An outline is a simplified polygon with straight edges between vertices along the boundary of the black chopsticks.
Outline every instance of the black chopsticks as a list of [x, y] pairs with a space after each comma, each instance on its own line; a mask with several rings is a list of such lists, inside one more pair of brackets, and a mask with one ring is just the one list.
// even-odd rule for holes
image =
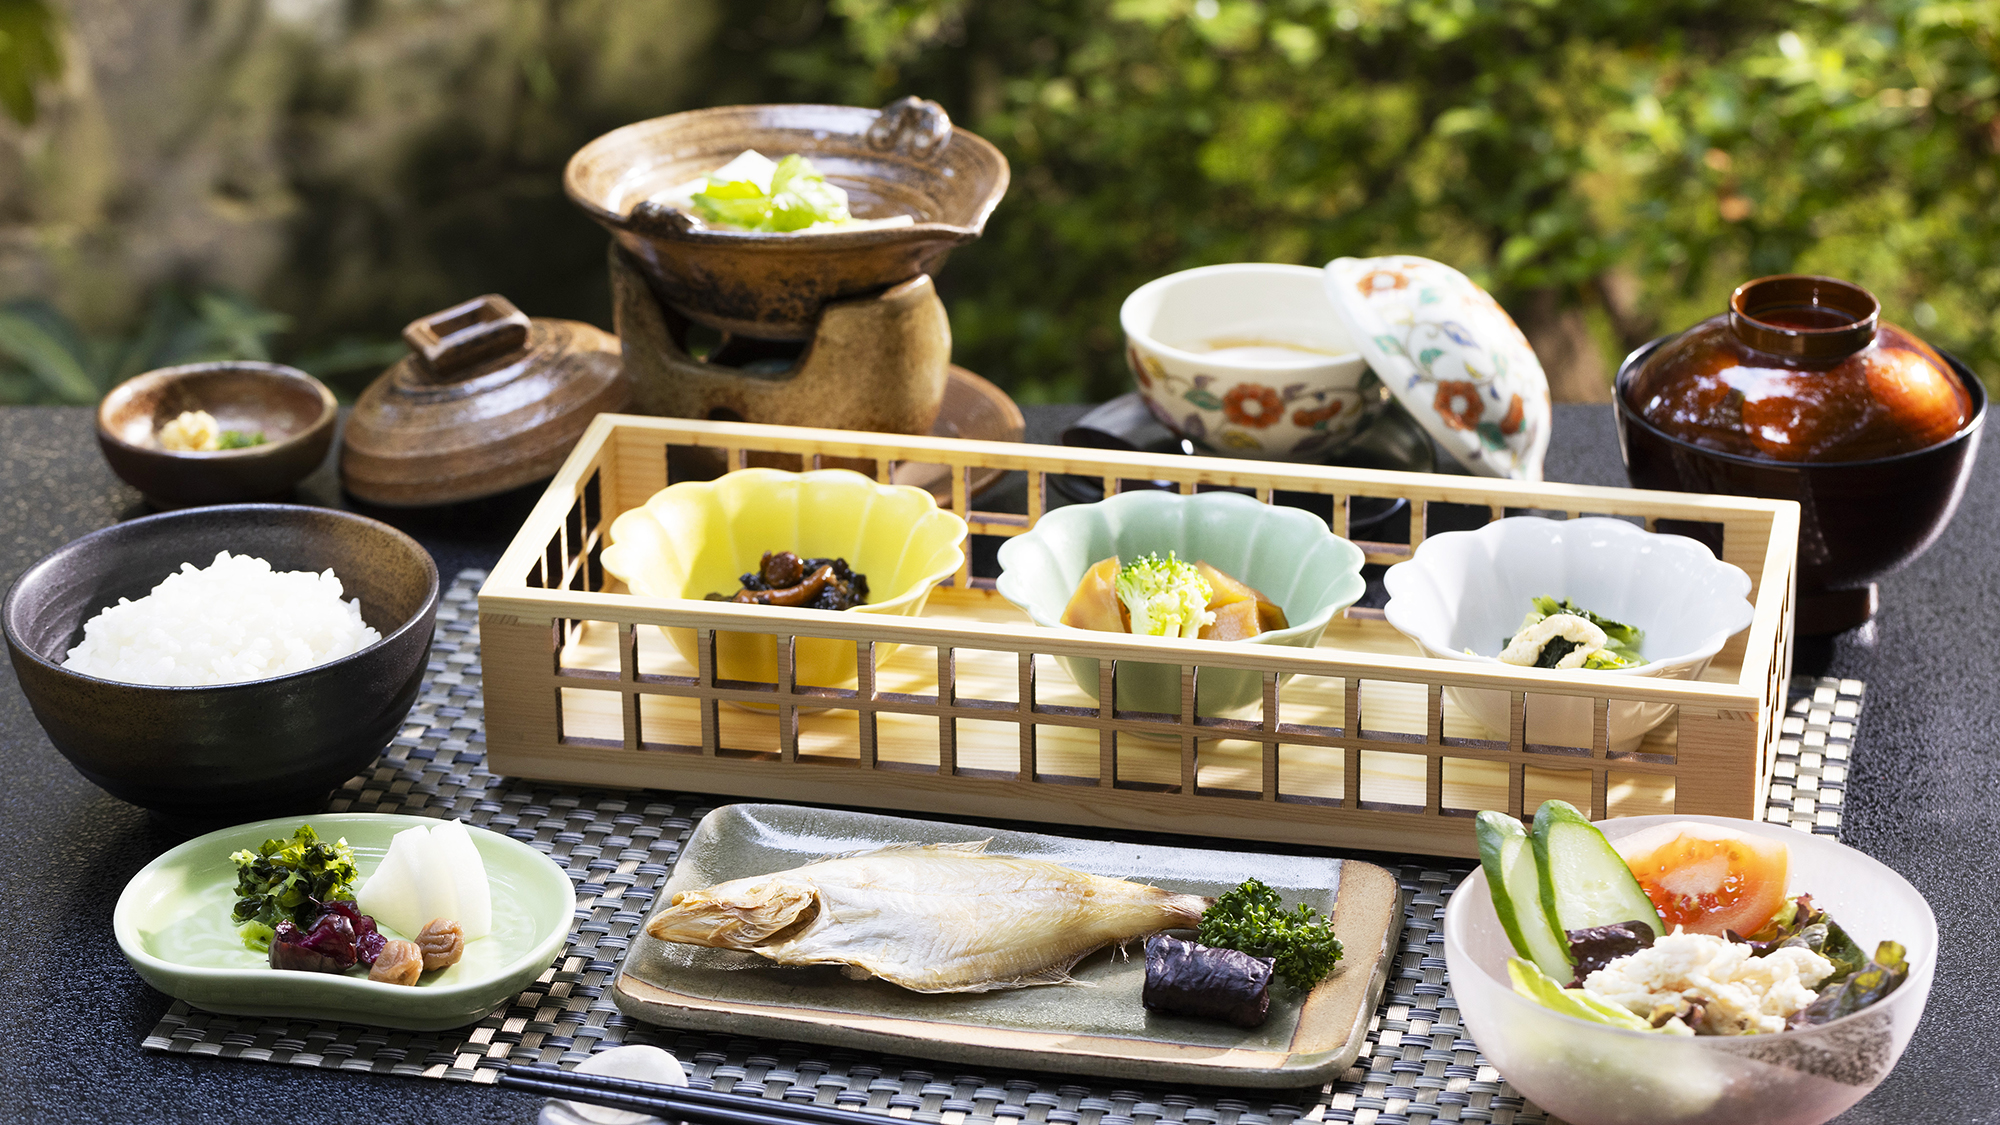
[[497, 1085], [550, 1097], [651, 1114], [696, 1125], [857, 1125], [858, 1119], [873, 1115], [865, 1111], [847, 1110], [628, 1079], [572, 1072], [550, 1067], [514, 1065], [499, 1074]]

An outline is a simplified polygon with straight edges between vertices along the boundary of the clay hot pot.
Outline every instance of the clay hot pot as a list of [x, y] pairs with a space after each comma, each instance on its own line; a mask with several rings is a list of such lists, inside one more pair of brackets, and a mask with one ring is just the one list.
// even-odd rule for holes
[[[937, 103], [907, 97], [880, 110], [830, 105], [756, 105], [719, 107], [680, 113], [627, 125], [590, 141], [570, 159], [563, 181], [569, 197], [612, 234], [643, 270], [659, 297], [678, 313], [717, 330], [763, 340], [810, 340], [822, 307], [832, 301], [865, 296], [938, 269], [952, 249], [978, 237], [1009, 183], [1008, 163], [992, 144], [953, 125]], [[723, 166], [747, 148], [774, 158], [797, 152], [809, 158], [831, 182], [844, 189], [857, 219], [911, 216], [913, 225], [840, 231], [766, 233], [702, 228], [652, 197]]]
[[1940, 535], [1961, 498], [1970, 473], [1987, 404], [1982, 384], [1965, 366], [1879, 318], [1879, 304], [1864, 288], [1831, 278], [1788, 275], [1754, 280], [1733, 292], [1728, 312], [1639, 348], [1621, 364], [1614, 395], [1627, 474], [1636, 487], [1791, 499], [1801, 504], [1798, 631], [1807, 635], [1837, 632], [1865, 622], [1876, 608], [1874, 580], [1912, 561]]

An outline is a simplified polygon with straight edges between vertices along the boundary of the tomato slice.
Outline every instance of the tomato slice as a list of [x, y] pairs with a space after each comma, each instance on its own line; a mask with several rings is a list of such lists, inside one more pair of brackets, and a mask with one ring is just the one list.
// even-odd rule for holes
[[1678, 925], [1688, 932], [1722, 936], [1726, 930], [1749, 935], [1771, 918], [1787, 902], [1788, 850], [1782, 842], [1703, 823], [1685, 822], [1660, 826], [1614, 842], [1670, 931]]

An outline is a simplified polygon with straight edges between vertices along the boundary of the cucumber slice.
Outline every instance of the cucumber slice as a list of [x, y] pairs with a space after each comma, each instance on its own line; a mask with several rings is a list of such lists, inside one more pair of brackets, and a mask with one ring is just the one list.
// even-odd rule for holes
[[1559, 935], [1571, 930], [1637, 920], [1647, 922], [1658, 936], [1666, 933], [1660, 915], [1621, 856], [1579, 810], [1563, 801], [1552, 800], [1542, 803], [1534, 819], [1532, 840], [1541, 882], [1541, 901], [1549, 923]]
[[1483, 868], [1495, 911], [1516, 951], [1558, 982], [1568, 982], [1574, 973], [1565, 937], [1551, 928], [1542, 904], [1541, 884], [1534, 848], [1520, 821], [1497, 811], [1481, 811], [1476, 819], [1476, 834]]

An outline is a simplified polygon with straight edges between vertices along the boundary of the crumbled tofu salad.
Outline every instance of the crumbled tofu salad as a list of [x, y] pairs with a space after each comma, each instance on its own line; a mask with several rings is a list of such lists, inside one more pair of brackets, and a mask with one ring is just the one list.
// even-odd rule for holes
[[1505, 640], [1497, 659], [1505, 663], [1526, 667], [1605, 670], [1635, 667], [1648, 662], [1639, 655], [1645, 633], [1640, 629], [1599, 616], [1564, 598], [1537, 597], [1516, 633]]
[[1530, 827], [1500, 812], [1481, 812], [1476, 823], [1481, 859], [1496, 912], [1518, 955], [1508, 962], [1514, 991], [1554, 1010], [1611, 1026], [1676, 1035], [1762, 1035], [1826, 1023], [1871, 1005], [1898, 988], [1910, 972], [1902, 945], [1884, 940], [1870, 957], [1806, 895], [1786, 897], [1788, 849], [1776, 840], [1696, 822], [1666, 824], [1626, 838], [1615, 848], [1578, 810], [1562, 801], [1543, 802]]

